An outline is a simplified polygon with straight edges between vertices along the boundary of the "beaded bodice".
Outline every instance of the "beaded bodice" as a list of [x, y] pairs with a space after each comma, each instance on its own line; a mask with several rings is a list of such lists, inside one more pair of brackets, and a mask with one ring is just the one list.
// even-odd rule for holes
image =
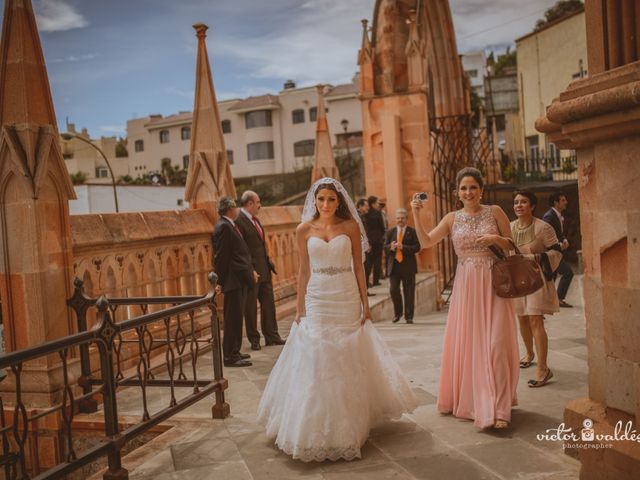
[[491, 251], [487, 248], [477, 244], [476, 239], [480, 236], [488, 234], [500, 234], [497, 225], [492, 213], [490, 206], [483, 205], [481, 210], [478, 214], [472, 215], [467, 214], [460, 210], [456, 211], [452, 228], [451, 235], [456, 254], [460, 257], [470, 256], [482, 254], [492, 255]]

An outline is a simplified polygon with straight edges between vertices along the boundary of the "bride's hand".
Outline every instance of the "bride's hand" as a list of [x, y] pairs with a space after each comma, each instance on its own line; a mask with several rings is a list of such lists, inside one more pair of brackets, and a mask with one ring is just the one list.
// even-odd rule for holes
[[304, 315], [305, 314], [301, 314], [297, 313], [294, 320], [297, 324], [300, 324], [301, 320]]
[[366, 308], [363, 312], [361, 320], [361, 325], [364, 325], [367, 320], [371, 321], [371, 312], [369, 308]]

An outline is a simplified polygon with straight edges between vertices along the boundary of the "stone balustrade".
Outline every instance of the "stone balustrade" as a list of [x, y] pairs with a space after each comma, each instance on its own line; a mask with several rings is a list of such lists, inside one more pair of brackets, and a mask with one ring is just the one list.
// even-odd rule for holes
[[[101, 295], [126, 297], [139, 296], [149, 296], [204, 295], [208, 290], [207, 275], [212, 269], [212, 254], [211, 237], [214, 225], [204, 210], [169, 211], [107, 214], [73, 215], [70, 222], [72, 234], [74, 275], [83, 280], [86, 294], [93, 297]], [[300, 220], [301, 207], [266, 207], [261, 210], [260, 216], [266, 232], [269, 251], [278, 273], [274, 278], [274, 288], [277, 302], [282, 303], [292, 299], [295, 294], [295, 281], [297, 269], [297, 247], [295, 239], [295, 229]], [[139, 312], [130, 310], [116, 312], [116, 321], [139, 314]], [[93, 320], [88, 318], [90, 328]]]

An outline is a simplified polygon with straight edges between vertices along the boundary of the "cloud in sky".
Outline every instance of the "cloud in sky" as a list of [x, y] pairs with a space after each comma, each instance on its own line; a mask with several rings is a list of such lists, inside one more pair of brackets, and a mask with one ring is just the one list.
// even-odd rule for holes
[[41, 31], [46, 32], [64, 31], [73, 29], [87, 27], [89, 23], [86, 18], [82, 15], [70, 4], [62, 0], [40, 0], [35, 3], [34, 7], [38, 18], [38, 26]]

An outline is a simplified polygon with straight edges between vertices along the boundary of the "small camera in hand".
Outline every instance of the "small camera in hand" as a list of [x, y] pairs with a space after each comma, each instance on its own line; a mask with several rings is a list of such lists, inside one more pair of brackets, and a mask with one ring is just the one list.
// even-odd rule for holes
[[427, 193], [423, 192], [422, 192], [415, 194], [415, 198], [421, 201], [425, 201], [429, 198], [428, 197]]

